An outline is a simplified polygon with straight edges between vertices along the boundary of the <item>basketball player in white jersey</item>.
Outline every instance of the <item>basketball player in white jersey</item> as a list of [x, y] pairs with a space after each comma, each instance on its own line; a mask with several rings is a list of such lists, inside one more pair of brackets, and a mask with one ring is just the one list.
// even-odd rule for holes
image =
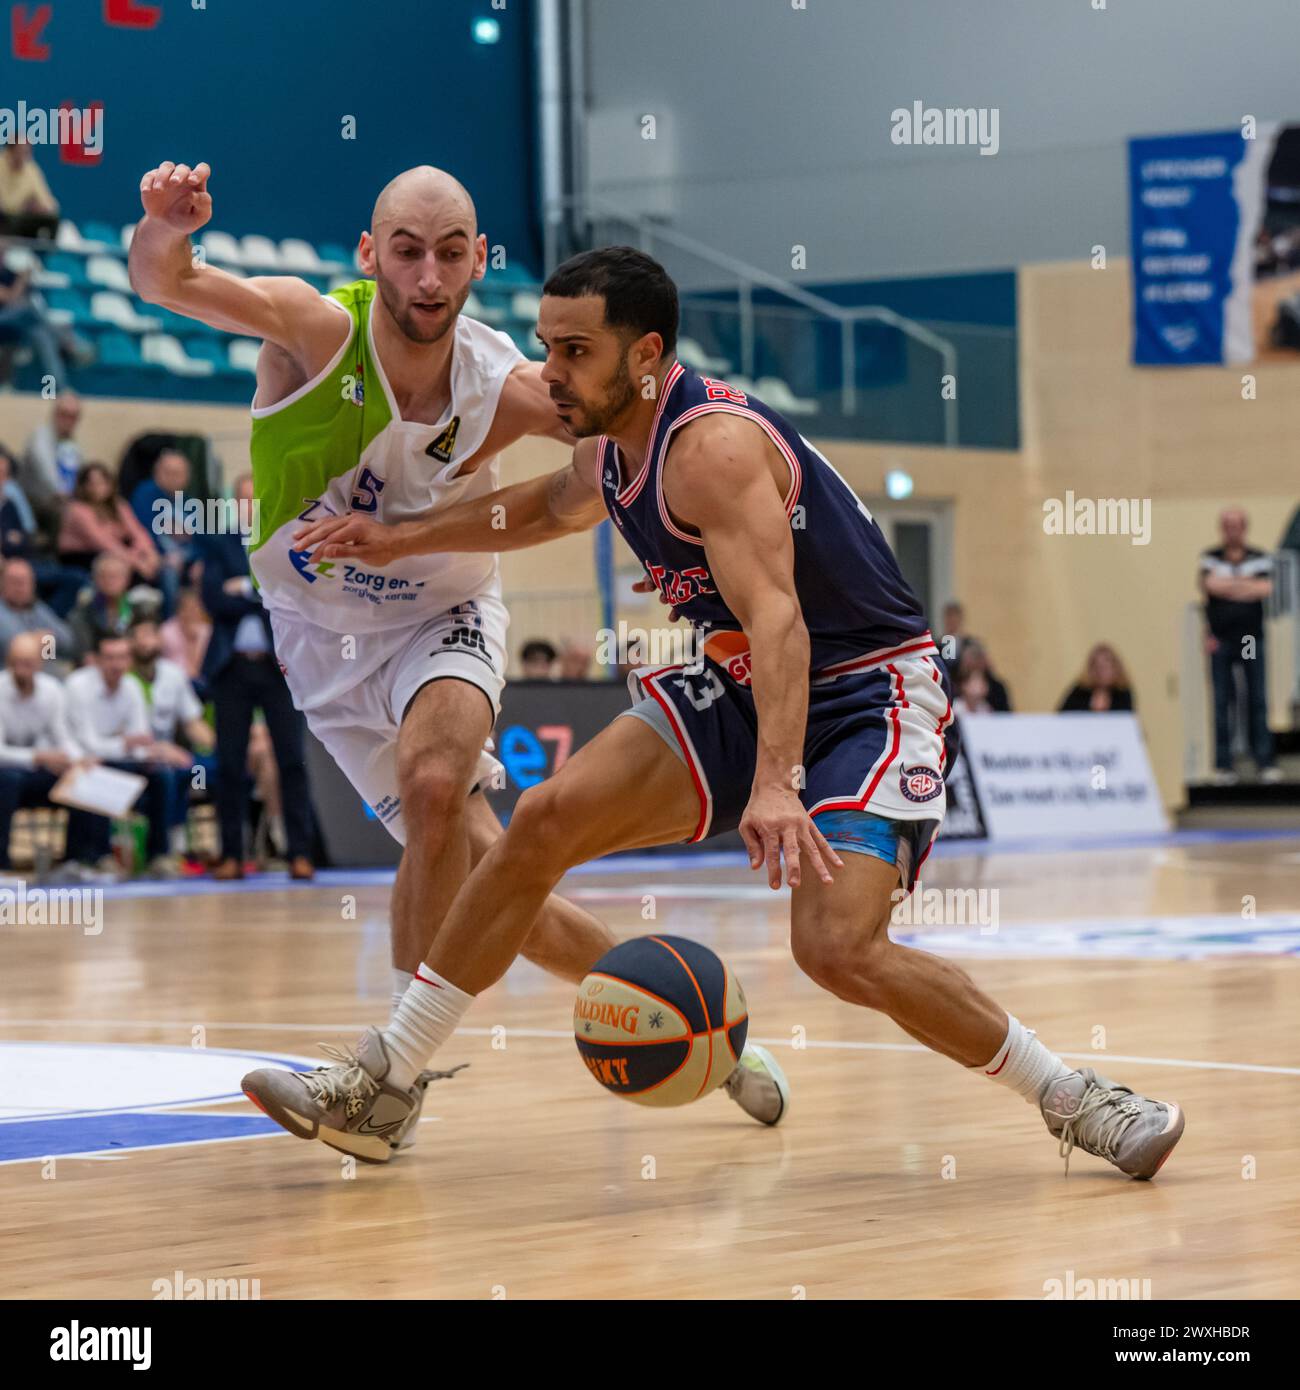
[[[292, 544], [303, 523], [352, 512], [394, 524], [497, 489], [497, 455], [529, 433], [569, 441], [539, 374], [506, 336], [461, 313], [474, 281], [484, 278], [487, 248], [470, 195], [454, 177], [427, 166], [407, 170], [382, 189], [357, 252], [364, 279], [326, 294], [290, 275], [242, 278], [195, 260], [189, 238], [211, 219], [210, 167], [166, 163], [144, 175], [140, 187], [144, 213], [129, 251], [132, 286], [142, 298], [220, 329], [261, 338], [251, 444], [258, 521], [249, 561], [272, 620], [277, 658], [310, 728], [404, 850], [391, 900], [394, 1002], [400, 999], [470, 868], [502, 832], [477, 787], [499, 766], [486, 752], [504, 681], [506, 623], [496, 554], [444, 554], [372, 568], [315, 561]], [[577, 982], [615, 940], [602, 923], [553, 895], [541, 911], [523, 954], [563, 978]], [[753, 1116], [771, 1124], [784, 1112], [785, 1095], [762, 1069], [740, 1069], [728, 1092]], [[419, 1104], [407, 1124], [380, 1147], [360, 1136], [351, 1152], [377, 1162], [413, 1141]]]

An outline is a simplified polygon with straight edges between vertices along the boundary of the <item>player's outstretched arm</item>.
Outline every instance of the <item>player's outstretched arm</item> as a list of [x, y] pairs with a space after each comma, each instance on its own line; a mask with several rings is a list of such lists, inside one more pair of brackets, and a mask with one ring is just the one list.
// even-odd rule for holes
[[137, 225], [129, 255], [129, 274], [134, 291], [146, 302], [158, 304], [224, 331], [245, 334], [275, 343], [306, 364], [337, 349], [340, 332], [339, 316], [312, 286], [294, 276], [241, 278], [202, 263], [196, 264], [189, 238], [212, 218], [212, 197], [206, 189], [211, 170], [206, 163], [191, 166], [166, 162], [144, 175], [139, 188], [145, 215]]
[[806, 728], [811, 646], [794, 584], [794, 547], [784, 502], [766, 455], [772, 447], [757, 425], [723, 414], [713, 414], [684, 427], [663, 468], [664, 499], [673, 515], [700, 531], [714, 584], [749, 638], [752, 684], [758, 723], [757, 763], [750, 799], [739, 828], [754, 869], [765, 863], [770, 887], [780, 887], [782, 855], [789, 885], [799, 886], [804, 855], [822, 881], [830, 882], [829, 866], [841, 863], [807, 814], [798, 796]]
[[329, 518], [303, 527], [293, 538], [296, 548], [313, 551], [316, 559], [348, 559], [380, 567], [407, 556], [451, 552], [496, 552], [526, 548], [594, 526], [607, 514], [595, 477], [595, 440], [583, 440], [577, 445], [571, 463], [564, 468], [434, 512], [418, 520], [386, 525], [354, 513]]

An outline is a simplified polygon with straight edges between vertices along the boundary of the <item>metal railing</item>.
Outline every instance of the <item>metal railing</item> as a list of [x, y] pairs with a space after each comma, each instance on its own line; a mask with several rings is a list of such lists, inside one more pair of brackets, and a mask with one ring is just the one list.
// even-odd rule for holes
[[[621, 239], [652, 255], [660, 244], [699, 261], [713, 272], [713, 290], [734, 286], [737, 296], [740, 333], [740, 372], [752, 382], [759, 356], [755, 323], [757, 289], [768, 292], [838, 325], [840, 340], [839, 396], [842, 413], [851, 417], [858, 409], [856, 330], [860, 324], [873, 323], [892, 327], [937, 356], [942, 366], [941, 376], [957, 377], [957, 350], [951, 341], [914, 320], [882, 306], [842, 306], [799, 285], [719, 251], [648, 216], [632, 214], [591, 195], [570, 195], [547, 199], [543, 212], [546, 265], [558, 263], [565, 243], [571, 242], [574, 227], [587, 246]], [[940, 394], [944, 444], [950, 448], [958, 444], [958, 404], [955, 394]], [[628, 233], [619, 238], [603, 232], [605, 227], [622, 227]]]

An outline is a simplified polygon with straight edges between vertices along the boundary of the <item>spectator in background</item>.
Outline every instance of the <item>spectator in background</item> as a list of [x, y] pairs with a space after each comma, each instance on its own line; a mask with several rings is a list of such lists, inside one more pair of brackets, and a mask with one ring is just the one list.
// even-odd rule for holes
[[[59, 777], [78, 761], [88, 760], [73, 738], [67, 721], [65, 693], [57, 678], [42, 671], [41, 639], [32, 632], [15, 637], [9, 646], [0, 680], [0, 871], [10, 868], [9, 844], [12, 819], [16, 810], [51, 804], [48, 797]], [[88, 866], [96, 859], [93, 817], [84, 811], [69, 808], [66, 837], [66, 858]]]
[[[216, 879], [242, 879], [244, 856], [244, 780], [254, 709], [262, 708], [278, 765], [291, 878], [308, 879], [314, 876], [311, 852], [313, 821], [305, 764], [303, 716], [297, 711], [275, 657], [269, 616], [259, 599], [249, 576], [248, 552], [238, 533], [199, 536], [197, 549], [202, 565], [202, 598], [214, 624], [202, 672], [215, 708], [219, 771], [216, 797], [221, 834], [222, 860], [212, 873]], [[236, 482], [235, 496], [238, 503], [252, 506], [252, 477], [246, 474]]]
[[960, 690], [969, 675], [978, 672], [984, 679], [984, 692], [981, 697], [992, 712], [1007, 713], [1012, 709], [1009, 693], [1005, 685], [992, 671], [987, 654], [982, 644], [974, 637], [968, 637], [963, 641], [954, 684]]
[[1083, 674], [1061, 701], [1058, 712], [1095, 712], [1132, 711], [1135, 707], [1127, 673], [1115, 650], [1109, 644], [1099, 643], [1094, 646], [1088, 654]]
[[564, 680], [588, 680], [594, 652], [592, 645], [569, 640], [563, 647], [559, 657], [558, 678]]
[[34, 160], [31, 148], [25, 141], [11, 140], [0, 151], [0, 230], [16, 236], [31, 237], [42, 231], [51, 234], [58, 224], [59, 207], [38, 164]]
[[128, 564], [115, 555], [105, 553], [97, 557], [91, 569], [92, 585], [82, 592], [67, 621], [81, 653], [89, 654], [94, 651], [101, 636], [107, 634], [125, 636], [135, 618], [156, 611], [156, 604], [148, 601], [147, 596], [157, 592], [145, 589], [128, 592], [131, 574]]
[[[201, 683], [203, 664], [212, 631], [212, 625], [197, 591], [190, 587], [180, 591], [175, 615], [162, 624], [160, 631], [163, 655], [184, 670], [191, 682]], [[203, 689], [198, 692], [203, 698]]]
[[150, 537], [117, 491], [113, 475], [103, 463], [91, 462], [83, 466], [78, 474], [73, 495], [65, 504], [58, 540], [59, 556], [66, 566], [89, 569], [97, 556], [105, 553], [116, 556], [129, 565], [139, 583], [156, 584], [161, 570], [161, 558]]
[[[190, 482], [190, 461], [184, 454], [174, 449], [164, 449], [155, 461], [149, 477], [142, 479], [132, 491], [130, 501], [132, 512], [159, 552], [161, 563], [156, 583], [164, 595], [164, 618], [174, 614], [183, 576], [191, 561], [190, 546], [176, 502], [184, 493]], [[166, 502], [166, 509], [158, 508], [158, 502]]]
[[14, 354], [23, 346], [30, 349], [42, 374], [52, 380], [56, 390], [62, 390], [66, 381], [65, 347], [72, 351], [75, 340], [66, 329], [59, 329], [47, 319], [42, 300], [32, 291], [30, 271], [13, 269], [3, 247], [0, 243], [0, 386], [7, 384], [12, 376]]
[[9, 644], [21, 633], [48, 634], [54, 639], [54, 652], [50, 659], [75, 663], [86, 648], [79, 640], [74, 627], [58, 618], [48, 606], [38, 600], [35, 573], [30, 563], [21, 559], [10, 559], [4, 563], [3, 573], [0, 577], [0, 659], [4, 659]]
[[1248, 518], [1241, 508], [1227, 508], [1219, 518], [1222, 544], [1201, 552], [1198, 584], [1205, 599], [1206, 647], [1210, 660], [1214, 713], [1215, 749], [1215, 782], [1222, 785], [1237, 781], [1231, 753], [1237, 667], [1242, 670], [1246, 693], [1246, 718], [1249, 743], [1262, 780], [1278, 782], [1283, 774], [1274, 761], [1273, 739], [1268, 727], [1264, 621], [1264, 602], [1272, 593], [1273, 557], [1246, 544]]
[[557, 656], [557, 652], [554, 646], [544, 639], [531, 639], [523, 644], [521, 651], [522, 676], [526, 679], [551, 679]]
[[16, 462], [9, 449], [0, 444], [0, 556], [6, 559], [17, 558], [30, 559], [36, 527], [34, 515], [24, 493], [15, 478]]
[[36, 515], [38, 525], [52, 544], [57, 536], [63, 501], [72, 491], [77, 475], [85, 460], [75, 436], [81, 417], [80, 399], [74, 392], [64, 391], [55, 397], [50, 421], [35, 430], [27, 441], [19, 481]]
[[[126, 637], [104, 632], [98, 639], [93, 662], [72, 673], [65, 685], [69, 726], [75, 742], [106, 765], [146, 777], [146, 786], [134, 808], [146, 816], [149, 824], [147, 851], [150, 872], [159, 877], [175, 877], [178, 871], [169, 853], [169, 811], [175, 799], [176, 777], [189, 778], [188, 762], [184, 772], [169, 765], [150, 727], [147, 702], [138, 682], [127, 678], [132, 656]], [[108, 854], [110, 825], [106, 817], [92, 818], [98, 838], [95, 848], [100, 858]]]
[[944, 605], [942, 620], [942, 632], [939, 643], [941, 658], [948, 670], [950, 678], [954, 678], [961, 655], [962, 648], [967, 639], [965, 632], [965, 616], [963, 604], [956, 600], [951, 600]]
[[155, 740], [150, 756], [157, 762], [182, 774], [172, 780], [168, 819], [172, 854], [183, 851], [184, 826], [187, 822], [193, 769], [202, 764], [209, 775], [215, 775], [214, 739], [212, 730], [203, 717], [203, 708], [183, 668], [164, 658], [158, 624], [150, 617], [135, 620], [129, 634], [132, 661], [130, 675], [140, 686], [148, 707], [150, 727]]
[[955, 685], [953, 706], [958, 715], [966, 715], [996, 712], [990, 701], [990, 685], [986, 672], [978, 667], [972, 666], [960, 675]]

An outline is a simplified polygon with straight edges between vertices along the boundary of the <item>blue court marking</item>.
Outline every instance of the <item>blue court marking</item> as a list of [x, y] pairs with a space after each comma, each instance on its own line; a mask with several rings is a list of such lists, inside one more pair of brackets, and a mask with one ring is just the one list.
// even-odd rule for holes
[[120, 1151], [252, 1138], [284, 1130], [266, 1116], [182, 1114], [123, 1111], [91, 1117], [79, 1116], [25, 1121], [0, 1129], [0, 1164]]
[[[1185, 847], [1196, 845], [1281, 840], [1300, 840], [1300, 829], [1289, 827], [1265, 828], [1189, 829], [1109, 837], [968, 841], [939, 839], [931, 857], [944, 859], [996, 854], [1036, 854]], [[312, 881], [295, 881], [280, 873], [267, 873], [228, 883], [199, 878], [161, 882], [137, 881], [103, 886], [104, 900], [161, 898], [309, 890], [315, 888], [386, 886], [393, 882], [395, 869], [321, 869]], [[651, 871], [682, 871], [748, 867], [748, 857], [743, 849], [684, 853], [678, 850], [622, 852], [571, 868], [570, 875], [636, 873]]]

